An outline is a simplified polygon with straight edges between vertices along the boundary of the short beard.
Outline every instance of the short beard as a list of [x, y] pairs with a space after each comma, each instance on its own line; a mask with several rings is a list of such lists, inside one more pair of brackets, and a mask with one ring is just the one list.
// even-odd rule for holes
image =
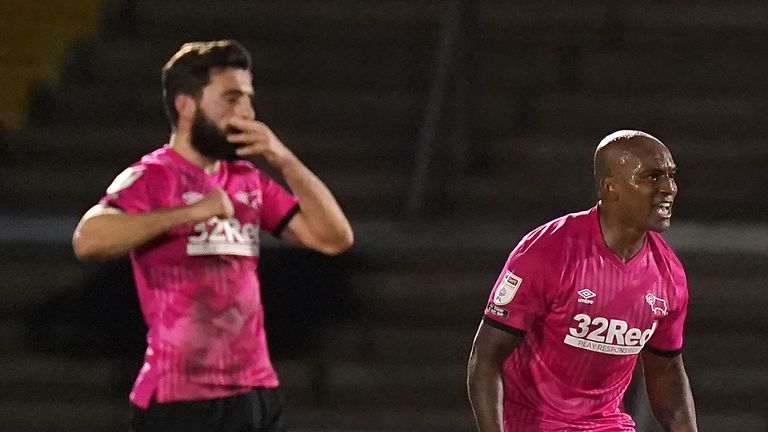
[[210, 159], [231, 161], [239, 158], [235, 150], [240, 146], [227, 141], [227, 135], [239, 133], [240, 131], [230, 126], [225, 130], [218, 128], [199, 108], [192, 123], [190, 134], [190, 141], [193, 148], [203, 156]]

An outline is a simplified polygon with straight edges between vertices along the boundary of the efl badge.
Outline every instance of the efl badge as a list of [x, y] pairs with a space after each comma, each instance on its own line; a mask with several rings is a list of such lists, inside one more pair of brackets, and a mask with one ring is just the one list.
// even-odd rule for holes
[[646, 302], [649, 304], [654, 315], [659, 314], [663, 316], [667, 316], [667, 303], [665, 299], [658, 298], [654, 294], [648, 293], [645, 297]]
[[513, 299], [522, 281], [522, 278], [509, 271], [506, 271], [495, 292], [493, 298], [493, 302], [497, 305], [501, 306], [510, 303]]

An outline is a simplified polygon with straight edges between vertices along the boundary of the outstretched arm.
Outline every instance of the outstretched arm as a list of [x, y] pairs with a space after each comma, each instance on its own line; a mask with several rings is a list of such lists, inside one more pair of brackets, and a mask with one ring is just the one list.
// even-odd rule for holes
[[236, 152], [241, 156], [262, 156], [269, 164], [280, 172], [297, 198], [302, 210], [292, 218], [283, 233], [283, 237], [294, 243], [331, 255], [343, 252], [353, 244], [353, 233], [350, 224], [333, 195], [324, 183], [301, 162], [275, 135], [263, 122], [234, 118], [230, 124], [243, 132], [228, 137], [231, 142], [243, 145]]
[[202, 200], [190, 205], [159, 209], [143, 213], [124, 213], [119, 209], [103, 205], [96, 205], [83, 216], [73, 234], [73, 248], [76, 255], [81, 261], [88, 261], [118, 257], [148, 242], [167, 231], [177, 226], [205, 221], [214, 216], [229, 218], [233, 213], [232, 204], [227, 195], [221, 188], [215, 188], [208, 192]]
[[503, 362], [523, 338], [481, 322], [473, 343], [467, 369], [467, 380], [469, 397], [474, 413], [479, 432], [503, 432], [502, 404], [503, 400]]
[[647, 350], [642, 350], [642, 358], [646, 385], [650, 404], [654, 415], [666, 432], [697, 432], [694, 402], [687, 375], [684, 368], [682, 355], [678, 354], [672, 357], [664, 357]]

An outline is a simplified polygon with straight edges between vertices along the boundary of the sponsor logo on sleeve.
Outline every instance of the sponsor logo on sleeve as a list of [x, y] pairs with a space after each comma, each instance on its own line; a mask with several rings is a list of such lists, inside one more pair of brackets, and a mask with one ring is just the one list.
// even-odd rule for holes
[[523, 279], [510, 271], [507, 270], [501, 281], [494, 292], [493, 301], [496, 305], [502, 306], [510, 303], [513, 299]]
[[652, 313], [656, 315], [666, 316], [668, 314], [667, 303], [665, 299], [658, 298], [653, 293], [648, 293], [645, 297], [646, 302], [650, 305]]
[[487, 310], [493, 314], [499, 317], [506, 317], [510, 314], [509, 313], [506, 309], [501, 308], [497, 306], [491, 302], [489, 302], [487, 306]]

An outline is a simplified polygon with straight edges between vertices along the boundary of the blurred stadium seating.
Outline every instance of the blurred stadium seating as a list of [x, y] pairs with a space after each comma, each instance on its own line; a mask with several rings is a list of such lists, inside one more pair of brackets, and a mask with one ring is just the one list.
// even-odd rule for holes
[[[72, 45], [56, 81], [37, 87], [29, 101], [26, 128], [5, 134], [0, 151], [0, 274], [4, 282], [0, 324], [0, 431], [123, 431], [127, 416], [126, 388], [136, 372], [141, 324], [123, 310], [136, 311], [125, 261], [86, 267], [74, 261], [68, 243], [78, 216], [99, 199], [105, 187], [124, 166], [166, 141], [168, 132], [160, 96], [160, 66], [186, 40], [237, 38], [253, 52], [257, 113], [331, 187], [352, 220], [358, 244], [345, 256], [327, 261], [267, 241], [264, 257], [276, 270], [267, 275], [268, 322], [291, 419], [297, 430], [460, 432], [474, 430], [463, 383], [468, 350], [490, 288], [509, 251], [522, 234], [550, 218], [592, 205], [591, 156], [598, 139], [617, 128], [643, 129], [668, 144], [679, 167], [680, 194], [669, 239], [687, 267], [691, 297], [685, 357], [703, 430], [765, 431], [768, 426], [768, 317], [763, 310], [768, 301], [768, 219], [768, 147], [765, 143], [768, 85], [762, 75], [768, 65], [768, 7], [762, 2], [673, 1], [479, 1], [479, 29], [471, 60], [470, 137], [465, 167], [436, 165], [431, 173], [444, 187], [423, 213], [404, 215], [406, 202], [448, 0], [276, 0], [213, 2], [198, 0], [110, 1], [99, 34]], [[312, 281], [305, 287], [279, 272], [296, 259], [311, 262], [298, 273]], [[300, 333], [308, 318], [335, 314], [307, 338]], [[283, 288], [318, 301], [289, 307]], [[639, 431], [655, 431], [650, 422]]]

